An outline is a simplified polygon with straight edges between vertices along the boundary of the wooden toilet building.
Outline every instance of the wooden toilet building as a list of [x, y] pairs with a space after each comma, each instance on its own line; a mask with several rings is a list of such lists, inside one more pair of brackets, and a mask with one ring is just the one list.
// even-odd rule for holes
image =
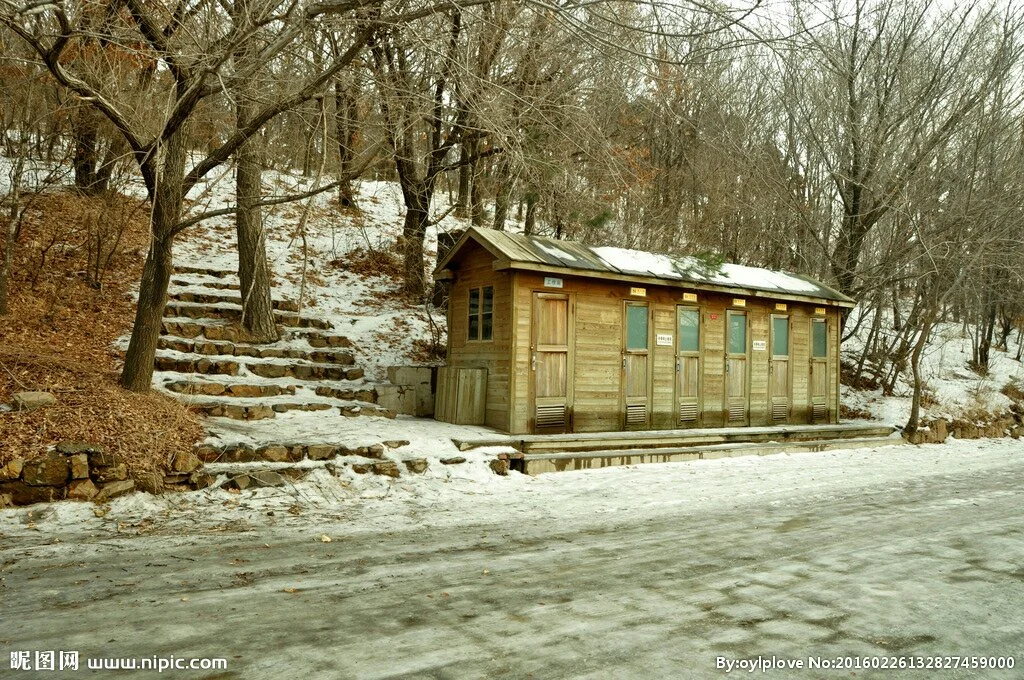
[[434, 277], [450, 282], [447, 365], [439, 372], [435, 418], [452, 423], [483, 424], [513, 434], [579, 432], [837, 422], [839, 394], [839, 312], [855, 302], [831, 288], [799, 275], [730, 264], [710, 269], [698, 260], [610, 247], [598, 247], [471, 227], [440, 260]]

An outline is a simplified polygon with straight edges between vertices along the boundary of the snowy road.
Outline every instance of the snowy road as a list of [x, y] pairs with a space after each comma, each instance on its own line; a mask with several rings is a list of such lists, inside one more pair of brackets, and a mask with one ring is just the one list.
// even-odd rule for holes
[[[169, 671], [163, 676], [189, 678], [725, 678], [715, 659], [739, 660], [760, 655], [808, 663], [809, 657], [1015, 656], [1015, 670], [731, 672], [728, 677], [1024, 678], [1024, 444], [1002, 441], [736, 459], [502, 480], [491, 484], [404, 480], [377, 499], [354, 493], [327, 498], [318, 486], [285, 498], [233, 498], [223, 491], [198, 497], [187, 508], [180, 499], [116, 504], [102, 519], [68, 503], [29, 518], [25, 510], [0, 512], [0, 677], [157, 677], [155, 673], [84, 670], [85, 657], [222, 657], [228, 660], [227, 672]], [[83, 660], [81, 671], [9, 672], [8, 651], [76, 650]]]

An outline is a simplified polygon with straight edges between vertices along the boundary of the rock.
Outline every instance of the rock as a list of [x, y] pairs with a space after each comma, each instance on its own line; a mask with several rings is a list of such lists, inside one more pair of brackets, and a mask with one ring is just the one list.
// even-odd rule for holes
[[311, 347], [317, 348], [321, 348], [328, 347], [329, 345], [327, 338], [319, 334], [312, 334], [308, 336], [307, 340]]
[[364, 369], [360, 368], [350, 368], [345, 373], [345, 378], [349, 380], [355, 380], [363, 378], [365, 374]]
[[226, 389], [224, 385], [219, 383], [199, 383], [194, 386], [200, 395], [218, 396], [225, 393]]
[[24, 463], [21, 477], [24, 483], [30, 486], [62, 486], [68, 481], [69, 467], [67, 459], [62, 454], [52, 453], [42, 458]]
[[341, 415], [345, 417], [359, 417], [361, 409], [357, 406], [358, 407], [341, 407]]
[[21, 458], [14, 458], [3, 466], [0, 466], [0, 482], [4, 481], [13, 480], [20, 478], [24, 464], [24, 460]]
[[122, 463], [121, 458], [115, 454], [109, 453], [102, 451], [91, 451], [88, 455], [89, 463], [90, 467], [94, 468], [99, 467], [110, 467], [118, 465]]
[[164, 488], [164, 477], [160, 473], [145, 471], [136, 473], [134, 477], [135, 485], [138, 490], [155, 495], [163, 494]]
[[350, 347], [352, 344], [348, 337], [344, 336], [326, 336], [327, 345], [331, 347]]
[[66, 486], [33, 486], [26, 484], [22, 481], [19, 480], [0, 484], [0, 495], [9, 497], [12, 505], [28, 505], [36, 503], [51, 502], [63, 499], [66, 493]]
[[251, 480], [248, 474], [238, 474], [228, 479], [228, 480], [221, 484], [221, 488], [231, 490], [229, 489], [246, 490], [250, 485]]
[[269, 406], [265, 405], [259, 405], [255, 406], [251, 406], [246, 409], [246, 420], [258, 420], [270, 418], [274, 418], [275, 416], [274, 410]]
[[288, 483], [288, 479], [277, 472], [269, 470], [259, 470], [249, 474], [250, 481], [254, 487], [277, 487], [282, 486]]
[[214, 373], [225, 375], [237, 375], [239, 371], [240, 365], [238, 362], [226, 360], [214, 362]]
[[108, 482], [102, 485], [95, 499], [96, 503], [104, 503], [114, 498], [134, 491], [135, 487], [135, 481], [128, 479]]
[[12, 394], [12, 404], [15, 411], [29, 411], [49, 406], [55, 405], [57, 402], [56, 398], [51, 393], [39, 391], [31, 391], [27, 392], [20, 392]]
[[496, 459], [491, 461], [489, 465], [492, 471], [501, 476], [507, 476], [509, 472], [509, 464], [507, 460]]
[[372, 468], [372, 464], [357, 463], [353, 463], [351, 467], [353, 471], [357, 474], [366, 474], [370, 472]]
[[281, 348], [259, 348], [259, 358], [283, 358], [285, 355], [285, 350]]
[[461, 464], [466, 462], [466, 458], [461, 456], [451, 457], [441, 458], [440, 461], [442, 464], [449, 465]]
[[244, 406], [233, 404], [223, 405], [223, 416], [237, 420], [244, 420], [246, 416], [246, 410]]
[[936, 441], [940, 443], [945, 442], [948, 437], [948, 424], [945, 420], [941, 419], [931, 424], [931, 428], [934, 432]]
[[116, 482], [128, 481], [128, 470], [126, 465], [120, 464], [114, 466], [98, 468], [93, 468], [91, 475], [94, 481], [100, 484], [106, 484]]
[[189, 486], [193, 489], [201, 489], [209, 487], [216, 481], [215, 477], [201, 470], [197, 470], [189, 475], [188, 480]]
[[203, 374], [208, 374], [212, 372], [215, 364], [210, 359], [202, 358], [194, 363], [194, 368], [196, 372]]
[[256, 452], [254, 448], [246, 444], [237, 444], [224, 447], [222, 454], [222, 462], [251, 462], [257, 459]]
[[67, 457], [70, 467], [70, 478], [74, 480], [89, 479], [89, 470], [88, 455], [85, 453], [79, 453]]
[[283, 364], [264, 362], [259, 363], [252, 363], [248, 364], [249, 371], [258, 376], [268, 378], [279, 378], [289, 376], [289, 365]]
[[98, 495], [99, 490], [93, 482], [89, 479], [75, 479], [68, 485], [67, 494], [67, 498], [72, 500], [89, 501], [93, 500]]
[[195, 448], [194, 451], [195, 455], [203, 462], [209, 463], [210, 462], [215, 462], [219, 459], [221, 454], [220, 450], [215, 447], [208, 445], [202, 445]]
[[362, 390], [355, 392], [354, 397], [356, 400], [365, 402], [370, 403], [377, 403], [377, 392], [374, 390]]
[[426, 471], [429, 466], [428, 460], [423, 458], [419, 458], [415, 459], [409, 459], [404, 461], [406, 468], [413, 473], [420, 474]]
[[305, 379], [307, 380], [313, 378], [313, 367], [308, 365], [295, 365], [292, 369], [293, 376], [299, 379]]
[[388, 460], [390, 461], [382, 461], [374, 463], [372, 467], [375, 474], [397, 478], [400, 476], [400, 471], [396, 462]]
[[232, 396], [246, 398], [260, 397], [265, 396], [263, 386], [251, 384], [233, 384], [228, 387], [227, 390]]
[[271, 462], [286, 462], [290, 460], [289, 450], [285, 446], [279, 445], [266, 445], [256, 449], [256, 454], [260, 459]]
[[317, 444], [311, 444], [306, 447], [306, 455], [312, 460], [326, 460], [335, 457], [336, 453], [335, 447], [331, 445]]
[[189, 473], [200, 467], [202, 463], [198, 455], [190, 451], [178, 451], [174, 456], [171, 465], [171, 471], [178, 473]]
[[410, 444], [410, 440], [387, 440], [383, 442], [383, 445], [391, 449], [399, 448]]
[[0, 494], [0, 509], [2, 509], [14, 506], [13, 497], [9, 494]]
[[383, 444], [374, 444], [367, 447], [367, 451], [365, 455], [372, 458], [382, 458], [385, 452], [385, 448]]
[[66, 455], [71, 455], [83, 453], [88, 454], [102, 454], [106, 451], [102, 446], [87, 442], [79, 441], [64, 440], [57, 443], [55, 448], [57, 452]]

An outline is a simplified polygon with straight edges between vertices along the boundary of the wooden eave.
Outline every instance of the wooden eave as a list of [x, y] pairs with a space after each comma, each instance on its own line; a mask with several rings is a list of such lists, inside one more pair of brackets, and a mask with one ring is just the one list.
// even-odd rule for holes
[[769, 291], [680, 280], [660, 278], [593, 270], [587, 270], [511, 260], [497, 254], [492, 268], [496, 271], [513, 270], [557, 274], [565, 276], [588, 278], [682, 289], [712, 292], [743, 297], [811, 303], [819, 305], [844, 308], [852, 308], [857, 304], [852, 301], [843, 301], [804, 295], [783, 291]]

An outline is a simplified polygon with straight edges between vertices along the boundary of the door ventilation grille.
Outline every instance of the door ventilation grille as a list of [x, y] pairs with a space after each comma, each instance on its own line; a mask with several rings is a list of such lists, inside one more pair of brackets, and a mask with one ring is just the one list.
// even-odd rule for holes
[[788, 403], [776, 403], [772, 405], [772, 417], [773, 421], [780, 421], [787, 420], [788, 416]]
[[693, 403], [689, 404], [681, 404], [680, 407], [679, 418], [680, 422], [692, 422], [697, 420], [697, 404]]
[[730, 405], [728, 411], [728, 421], [740, 421], [745, 420], [746, 410], [744, 405], [740, 404], [741, 405]]
[[812, 404], [812, 420], [815, 422], [820, 422], [825, 420], [827, 413], [825, 404], [817, 404]]
[[647, 408], [646, 404], [635, 404], [626, 406], [626, 424], [630, 426], [640, 426], [646, 424], [647, 416]]
[[566, 419], [566, 407], [563, 403], [553, 405], [541, 405], [537, 406], [536, 419], [536, 426], [539, 428], [547, 428], [564, 427]]

